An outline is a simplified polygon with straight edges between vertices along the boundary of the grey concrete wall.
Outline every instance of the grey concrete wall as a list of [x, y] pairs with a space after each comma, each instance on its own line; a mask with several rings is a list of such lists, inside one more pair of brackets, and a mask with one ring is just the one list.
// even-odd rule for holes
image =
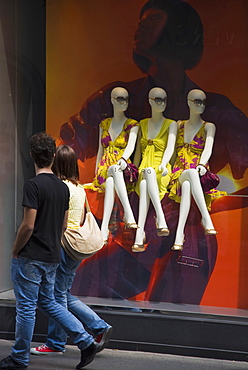
[[22, 218], [22, 190], [24, 181], [34, 175], [34, 168], [29, 153], [29, 138], [33, 133], [45, 130], [45, 9], [45, 0], [0, 0], [0, 292], [11, 288], [10, 270], [11, 258], [11, 252], [15, 235]]

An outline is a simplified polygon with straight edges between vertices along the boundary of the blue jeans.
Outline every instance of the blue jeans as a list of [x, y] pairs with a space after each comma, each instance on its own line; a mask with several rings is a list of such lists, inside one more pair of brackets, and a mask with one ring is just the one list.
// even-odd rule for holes
[[35, 322], [36, 312], [36, 306], [38, 305], [39, 309], [48, 316], [52, 318], [67, 332], [79, 349], [85, 349], [94, 341], [93, 337], [85, 330], [81, 322], [67, 310], [55, 301], [54, 294], [54, 287], [57, 264], [49, 263], [27, 259], [20, 257], [16, 259], [12, 259], [12, 278], [14, 285], [14, 290], [16, 298], [16, 320], [15, 343], [12, 348], [11, 357], [18, 362], [24, 365], [28, 364], [29, 360], [30, 344], [32, 339]]
[[[56, 271], [56, 275], [54, 291], [56, 301], [66, 308], [81, 321], [87, 330], [88, 330], [96, 336], [104, 332], [109, 325], [103, 320], [90, 308], [77, 298], [71, 295], [70, 291], [76, 271], [81, 261], [75, 261], [70, 258], [63, 248], [61, 248], [61, 261]], [[51, 319], [49, 319], [48, 332], [46, 344], [49, 348], [60, 351], [64, 351], [64, 348], [67, 341], [67, 335], [64, 330]]]

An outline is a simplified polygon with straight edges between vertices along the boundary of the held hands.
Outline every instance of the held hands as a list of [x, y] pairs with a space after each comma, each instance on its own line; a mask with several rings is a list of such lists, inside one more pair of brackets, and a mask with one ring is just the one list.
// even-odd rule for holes
[[117, 165], [119, 165], [121, 170], [124, 171], [127, 166], [127, 163], [125, 159], [124, 158], [120, 158], [118, 162], [117, 161]]
[[168, 173], [168, 171], [165, 165], [161, 164], [158, 168], [159, 171], [162, 172], [162, 176], [166, 176]]
[[203, 176], [207, 171], [206, 167], [203, 165], [199, 164], [196, 168], [196, 169], [200, 176]]

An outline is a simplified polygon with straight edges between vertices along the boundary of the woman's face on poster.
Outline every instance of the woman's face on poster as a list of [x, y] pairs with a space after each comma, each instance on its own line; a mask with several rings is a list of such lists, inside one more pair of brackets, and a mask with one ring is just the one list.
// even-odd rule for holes
[[143, 14], [138, 24], [137, 29], [134, 36], [134, 50], [137, 54], [147, 56], [152, 54], [152, 49], [157, 43], [162, 33], [167, 22], [168, 17], [167, 13], [159, 9], [149, 9]]

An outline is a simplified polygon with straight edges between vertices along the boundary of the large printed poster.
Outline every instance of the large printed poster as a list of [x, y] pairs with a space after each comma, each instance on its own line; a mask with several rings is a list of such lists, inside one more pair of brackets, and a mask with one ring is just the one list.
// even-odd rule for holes
[[[159, 86], [167, 92], [168, 100], [164, 116], [175, 120], [188, 119], [187, 93], [196, 87], [207, 94], [207, 104], [202, 118], [216, 125], [216, 134], [210, 166], [221, 178], [220, 188], [229, 194], [219, 198], [212, 203], [211, 216], [219, 235], [209, 236], [204, 234], [198, 209], [193, 202], [186, 226], [184, 251], [190, 259], [200, 263], [179, 264], [178, 253], [171, 250], [178, 220], [179, 205], [164, 196], [162, 203], [170, 231], [169, 237], [157, 237], [153, 206], [149, 211], [146, 224], [146, 251], [141, 253], [132, 253], [131, 248], [134, 241], [134, 231], [125, 229], [123, 221], [123, 211], [118, 199], [112, 213], [109, 243], [95, 255], [82, 262], [77, 272], [72, 291], [79, 295], [124, 299], [159, 301], [229, 307], [248, 308], [246, 267], [247, 263], [248, 232], [245, 224], [247, 217], [248, 153], [247, 149], [248, 135], [248, 94], [247, 90], [248, 34], [247, 25], [248, 5], [245, 0], [224, 0], [203, 2], [198, 0], [181, 1], [175, 0], [170, 1], [176, 12], [170, 13], [167, 0], [133, 1], [103, 0], [48, 0], [46, 4], [47, 10], [47, 131], [57, 139], [57, 143], [65, 143], [71, 145], [77, 153], [80, 169], [80, 180], [84, 183], [92, 182], [95, 171], [96, 156], [99, 142], [98, 135], [100, 121], [112, 115], [110, 96], [112, 88], [121, 86], [128, 90], [130, 98], [127, 115], [139, 121], [150, 116], [148, 94], [151, 88]], [[93, 213], [101, 223], [104, 195], [90, 190], [87, 193]], [[138, 217], [138, 196], [132, 192], [129, 196], [135, 216]], [[142, 31], [137, 31], [140, 13], [149, 15], [140, 23]], [[168, 16], [166, 24], [162, 24], [159, 11]]]

